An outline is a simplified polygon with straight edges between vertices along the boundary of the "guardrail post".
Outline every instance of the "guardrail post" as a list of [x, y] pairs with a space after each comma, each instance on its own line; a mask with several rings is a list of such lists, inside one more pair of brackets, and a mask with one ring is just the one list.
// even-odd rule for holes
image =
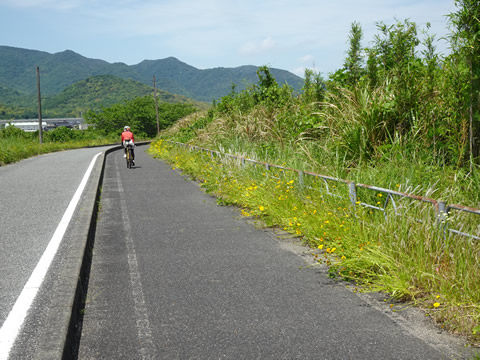
[[349, 185], [349, 197], [353, 207], [356, 208], [357, 197], [356, 186], [355, 182], [350, 182]]
[[265, 163], [265, 167], [268, 172], [270, 169], [270, 164], [269, 163]]
[[299, 184], [300, 188], [303, 188], [304, 186], [304, 172], [301, 170], [298, 171], [298, 176]]
[[443, 231], [443, 236], [446, 240], [448, 224], [447, 221], [448, 221], [447, 216], [447, 206], [445, 201], [438, 201], [437, 209], [437, 223]]
[[245, 168], [245, 158], [243, 157], [242, 156], [241, 161], [242, 167]]
[[446, 211], [446, 202], [444, 201], [438, 201], [437, 216], [437, 222], [440, 223], [444, 222], [446, 219], [447, 212]]

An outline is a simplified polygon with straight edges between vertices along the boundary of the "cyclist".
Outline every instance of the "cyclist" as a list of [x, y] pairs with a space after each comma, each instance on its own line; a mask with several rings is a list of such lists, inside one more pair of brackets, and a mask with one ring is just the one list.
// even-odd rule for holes
[[[131, 131], [129, 126], [125, 126], [124, 129], [123, 133], [121, 135], [122, 146], [124, 147], [124, 151], [125, 151], [124, 157], [126, 157], [127, 149], [127, 142], [131, 142], [132, 146], [132, 161], [135, 157], [134, 152], [134, 135]], [[135, 162], [133, 161], [133, 165], [135, 166]]]

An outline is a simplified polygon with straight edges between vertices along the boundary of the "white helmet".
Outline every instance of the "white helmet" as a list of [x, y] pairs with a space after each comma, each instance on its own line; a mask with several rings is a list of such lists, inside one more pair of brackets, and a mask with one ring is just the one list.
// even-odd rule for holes
[[125, 126], [124, 129], [124, 131], [126, 131], [130, 130], [130, 127], [129, 126]]

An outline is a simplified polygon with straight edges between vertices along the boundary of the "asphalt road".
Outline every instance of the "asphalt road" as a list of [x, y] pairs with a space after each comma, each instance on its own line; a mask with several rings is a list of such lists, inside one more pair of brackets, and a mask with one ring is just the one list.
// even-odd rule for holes
[[258, 229], [239, 215], [237, 208], [217, 206], [215, 199], [204, 193], [195, 182], [189, 181], [161, 161], [153, 159], [137, 148], [136, 169], [127, 170], [121, 152], [117, 151], [107, 156], [99, 216], [78, 358], [83, 359], [442, 359], [462, 357], [433, 337], [428, 342], [419, 330], [414, 331], [383, 309], [329, 278], [323, 266], [309, 266], [305, 259], [267, 230]]
[[[0, 327], [2, 326], [35, 267], [46, 248], [94, 156], [99, 153], [105, 151], [106, 147], [65, 151], [38, 156], [8, 166], [0, 167], [0, 275]], [[42, 334], [45, 328], [40, 316], [48, 311], [45, 298], [51, 292], [54, 282], [58, 280], [59, 273], [54, 270], [47, 273], [47, 278], [39, 292], [44, 298], [39, 297], [34, 303], [18, 337], [15, 350], [10, 353], [10, 359], [29, 359], [38, 349], [38, 338], [34, 338], [32, 334]], [[55, 263], [65, 262], [65, 258], [57, 257]], [[68, 244], [61, 243], [59, 254]], [[72, 238], [71, 229], [66, 234], [66, 238]], [[3, 347], [0, 351], [0, 359], [5, 355]]]

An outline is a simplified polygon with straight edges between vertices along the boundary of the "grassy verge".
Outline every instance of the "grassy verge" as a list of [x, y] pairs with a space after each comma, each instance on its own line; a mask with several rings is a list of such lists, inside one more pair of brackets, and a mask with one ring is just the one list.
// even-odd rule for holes
[[[429, 210], [423, 205], [408, 205], [409, 217], [394, 217], [390, 213], [385, 222], [384, 215], [358, 205], [354, 210], [347, 201], [325, 194], [321, 184], [310, 183], [312, 190], [299, 185], [297, 174], [279, 169], [271, 171], [249, 165], [244, 168], [228, 158], [212, 159], [207, 155], [172, 146], [159, 139], [150, 148], [151, 155], [164, 159], [201, 182], [206, 191], [218, 197], [219, 204], [233, 204], [242, 208], [242, 215], [259, 217], [267, 226], [280, 227], [294, 236], [301, 237], [307, 245], [318, 249], [316, 260], [330, 266], [330, 275], [354, 283], [364, 291], [385, 291], [394, 298], [412, 302], [424, 309], [425, 313], [451, 332], [468, 336], [473, 344], [480, 344], [480, 283], [478, 279], [480, 268], [480, 244], [467, 239], [450, 236], [445, 238], [434, 216], [424, 216]], [[370, 195], [380, 200], [382, 193]], [[340, 195], [344, 189], [335, 189]], [[420, 223], [415, 219], [424, 219]]]
[[47, 142], [43, 144], [39, 144], [38, 140], [18, 138], [0, 138], [0, 166], [16, 162], [23, 159], [42, 154], [64, 150], [92, 146], [112, 144], [114, 141], [108, 138], [91, 140], [72, 140], [65, 142]]

